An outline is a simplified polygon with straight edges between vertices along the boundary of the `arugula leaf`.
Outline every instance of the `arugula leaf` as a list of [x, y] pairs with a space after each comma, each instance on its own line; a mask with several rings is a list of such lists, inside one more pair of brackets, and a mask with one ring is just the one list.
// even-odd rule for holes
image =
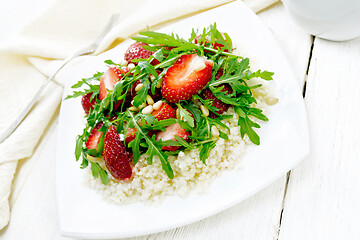
[[83, 137], [81, 136], [77, 136], [76, 142], [75, 153], [76, 160], [77, 162], [80, 157], [82, 152], [83, 142]]
[[88, 166], [88, 162], [89, 162], [83, 154], [83, 159], [81, 164], [80, 167], [82, 169], [86, 168]]
[[206, 166], [206, 160], [209, 156], [211, 151], [216, 145], [216, 141], [211, 141], [213, 142], [209, 142], [202, 145], [200, 145], [200, 152], [199, 157], [200, 155], [200, 159]]
[[245, 77], [248, 79], [254, 78], [255, 77], [259, 77], [265, 80], [273, 80], [272, 76], [275, 74], [273, 72], [265, 71], [267, 70], [263, 71], [259, 70], [258, 71], [251, 73], [247, 76]]
[[148, 94], [148, 92], [150, 88], [150, 81], [146, 78], [145, 80], [144, 78], [142, 82], [143, 86], [139, 91], [138, 91], [136, 96], [134, 97], [134, 101], [133, 105], [136, 107], [139, 107], [142, 103], [146, 101], [146, 98]]
[[109, 59], [110, 60], [105, 60], [104, 63], [105, 63], [111, 66], [111, 65], [120, 66], [122, 65], [120, 64], [114, 63], [113, 61]]
[[248, 114], [253, 116], [263, 121], [269, 121], [269, 119], [263, 114], [261, 109], [254, 108], [250, 108], [248, 112]]
[[[144, 31], [139, 33], [139, 34], [143, 36], [138, 36], [132, 37], [132, 39], [139, 42], [143, 42], [152, 45], [156, 45], [160, 44], [168, 46], [174, 46], [172, 47], [180, 46], [183, 42], [187, 42], [186, 41], [182, 39], [176, 38], [174, 34], [170, 35], [169, 35], [162, 33], [150, 31]], [[146, 37], [141, 37], [144, 36]]]
[[141, 61], [138, 63], [138, 67], [142, 70], [147, 70], [145, 71], [153, 75], [153, 77], [154, 75], [156, 80], [158, 77], [158, 75], [154, 67], [155, 66], [152, 66], [149, 62], [143, 61]]
[[90, 89], [86, 89], [82, 91], [73, 91], [73, 94], [72, 95], [68, 95], [65, 99], [76, 98], [80, 96], [82, 96], [89, 93], [93, 93], [92, 97], [93, 96], [94, 96], [98, 94], [99, 92], [99, 85], [90, 85]]
[[194, 120], [193, 118], [188, 111], [183, 108], [179, 102], [178, 104], [175, 104], [178, 106], [180, 114], [180, 120], [187, 122], [190, 126], [191, 127], [193, 128], [195, 126], [194, 124]]
[[199, 109], [194, 106], [194, 104], [190, 103], [186, 104], [185, 103], [184, 108], [185, 108], [189, 110], [193, 115], [195, 119], [196, 122], [200, 122], [201, 118], [201, 114]]
[[202, 98], [198, 95], [195, 95], [194, 94], [193, 99], [198, 100], [200, 100], [202, 104], [206, 106], [209, 110], [213, 112], [217, 115], [219, 114], [216, 113], [219, 109], [215, 107], [212, 105], [213, 101], [214, 100], [208, 99], [206, 99], [206, 100]]
[[258, 135], [253, 129], [254, 128], [260, 128], [260, 126], [252, 121], [247, 117], [245, 118], [239, 117], [238, 123], [240, 127], [240, 129], [241, 137], [243, 138], [246, 133], [253, 144], [259, 145], [260, 143], [260, 139]]
[[102, 169], [98, 163], [95, 163], [91, 161], [89, 161], [91, 165], [91, 169], [93, 177], [96, 178], [100, 177], [101, 180], [104, 185], [107, 185], [109, 178], [107, 172], [103, 169]]
[[84, 83], [88, 85], [90, 85], [92, 81], [100, 81], [101, 76], [105, 73], [103, 72], [98, 72], [93, 75], [93, 76], [88, 78], [84, 78], [80, 81], [72, 86], [71, 88], [77, 88], [81, 87]]
[[[182, 138], [176, 135], [174, 137], [180, 145], [181, 145], [188, 149], [193, 149], [194, 147], [192, 146]], [[168, 144], [167, 146], [169, 146]]]
[[139, 134], [135, 133], [135, 138], [130, 143], [129, 141], [128, 147], [132, 148], [133, 156], [133, 162], [136, 164], [138, 162], [140, 155], [140, 147], [139, 149], [141, 138], [143, 137]]

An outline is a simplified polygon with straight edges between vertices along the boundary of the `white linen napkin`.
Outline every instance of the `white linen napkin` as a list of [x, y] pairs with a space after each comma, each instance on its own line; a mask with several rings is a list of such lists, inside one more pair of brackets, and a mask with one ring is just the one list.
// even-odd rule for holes
[[[63, 59], [80, 49], [92, 43], [113, 13], [121, 13], [119, 23], [103, 40], [97, 52], [99, 53], [112, 47], [148, 26], [152, 26], [192, 14], [198, 13], [230, 2], [233, 0], [184, 0], [180, 1], [158, 0], [149, 1], [145, 0], [108, 0], [104, 1], [92, 0], [59, 0], [42, 15], [22, 30], [17, 36], [13, 38], [0, 49], [0, 97], [1, 101], [0, 114], [0, 134], [4, 132], [27, 104], [45, 79], [60, 62], [52, 59]], [[0, 145], [0, 230], [8, 223], [10, 216], [9, 196], [11, 192], [11, 186], [17, 166], [18, 160], [25, 160], [30, 157], [47, 128], [61, 101], [63, 87], [61, 82], [51, 82], [42, 94], [40, 99], [24, 121], [13, 134]], [[278, 0], [245, 0], [244, 2], [252, 9], [257, 12], [275, 3]]]

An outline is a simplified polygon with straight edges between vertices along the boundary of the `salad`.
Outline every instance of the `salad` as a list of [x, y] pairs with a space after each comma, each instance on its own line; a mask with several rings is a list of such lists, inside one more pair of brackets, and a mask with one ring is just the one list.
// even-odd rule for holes
[[86, 126], [76, 139], [75, 156], [77, 161], [81, 159], [81, 168], [90, 167], [93, 178], [100, 178], [103, 184], [107, 185], [110, 180], [122, 183], [131, 182], [135, 176], [133, 169], [142, 160], [141, 164], [153, 165], [153, 161], [160, 161], [162, 170], [166, 173], [167, 178], [171, 179], [175, 177], [169, 158], [185, 154], [191, 150], [197, 150], [202, 164], [206, 165], [210, 155], [220, 139], [229, 141], [230, 128], [225, 122], [235, 117], [242, 139], [246, 136], [254, 144], [260, 144], [260, 139], [254, 128], [260, 128], [259, 121], [269, 121], [261, 109], [256, 107], [257, 99], [253, 92], [263, 84], [248, 84], [249, 80], [256, 78], [271, 80], [274, 73], [267, 71], [250, 71], [250, 59], [235, 55], [230, 35], [219, 31], [215, 23], [199, 32], [193, 29], [189, 39], [184, 39], [175, 34], [166, 34], [147, 30], [132, 38], [135, 42], [125, 52], [124, 61], [116, 63], [111, 60], [105, 60], [108, 67], [107, 72], [98, 72], [89, 78], [83, 78], [71, 87], [76, 90], [65, 99], [81, 97], [81, 103], [85, 113]]

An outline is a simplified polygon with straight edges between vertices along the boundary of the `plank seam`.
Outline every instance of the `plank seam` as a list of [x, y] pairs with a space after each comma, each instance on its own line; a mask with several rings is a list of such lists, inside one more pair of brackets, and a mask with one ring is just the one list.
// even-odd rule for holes
[[311, 45], [309, 57], [308, 61], [307, 68], [305, 76], [305, 80], [304, 82], [302, 94], [304, 99], [305, 98], [306, 92], [307, 81], [308, 77], [309, 69], [310, 69], [310, 65], [312, 58], [315, 39], [315, 37], [313, 36], [311, 36]]
[[[278, 240], [279, 238], [281, 227], [282, 220], [283, 214], [285, 208], [285, 204], [288, 187], [289, 182], [291, 175], [291, 170], [287, 172], [287, 173], [284, 192], [281, 206], [281, 210], [279, 219], [277, 235], [276, 234], [276, 239]], [[306, 88], [308, 76], [310, 65], [312, 59], [314, 44], [315, 40], [315, 36], [311, 36], [311, 44], [308, 62], [305, 76], [304, 77], [305, 82], [304, 80], [303, 90], [302, 93], [304, 99], [306, 95]]]
[[288, 186], [289, 181], [291, 173], [291, 171], [288, 171], [286, 176], [285, 187], [282, 201], [281, 206], [281, 210], [279, 219], [277, 235], [276, 234], [276, 239], [278, 240], [280, 233], [281, 226], [283, 213], [284, 212], [285, 202]]

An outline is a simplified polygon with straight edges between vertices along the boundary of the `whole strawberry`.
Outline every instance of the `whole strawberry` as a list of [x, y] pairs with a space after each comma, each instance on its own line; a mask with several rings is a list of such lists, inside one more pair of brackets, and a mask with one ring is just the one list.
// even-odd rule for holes
[[105, 136], [104, 145], [104, 154], [105, 164], [107, 168], [111, 174], [114, 178], [119, 179], [125, 180], [130, 178], [132, 174], [132, 168], [130, 164], [131, 160], [129, 154], [121, 141], [120, 136], [117, 132], [115, 126], [111, 125], [108, 130]]
[[[129, 48], [126, 50], [124, 58], [126, 61], [130, 62], [135, 59], [147, 59], [155, 52], [149, 51], [143, 48], [144, 45], [148, 45], [146, 43], [138, 42], [131, 44]], [[152, 62], [152, 63], [156, 64], [159, 63], [155, 58]]]
[[168, 69], [163, 81], [161, 89], [163, 97], [170, 103], [176, 103], [182, 100], [189, 100], [192, 96], [196, 94], [205, 87], [210, 80], [213, 66], [213, 61], [205, 59], [207, 57], [201, 57], [196, 54], [192, 54], [188, 55], [183, 55]]

